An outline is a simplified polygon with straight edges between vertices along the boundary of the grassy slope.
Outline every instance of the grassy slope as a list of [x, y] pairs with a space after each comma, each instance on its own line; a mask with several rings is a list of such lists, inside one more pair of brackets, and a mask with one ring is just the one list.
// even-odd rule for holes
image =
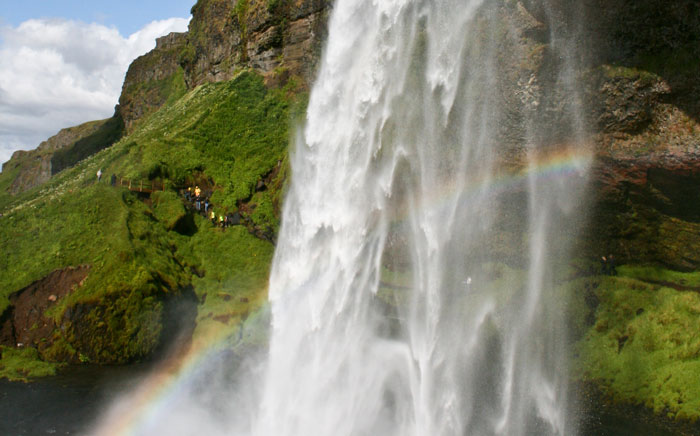
[[[54, 269], [83, 264], [92, 265], [90, 274], [82, 287], [51, 309], [49, 314], [60, 323], [65, 308], [83, 304], [99, 307], [90, 316], [88, 332], [56, 333], [53, 346], [42, 351], [44, 359], [123, 362], [146, 355], [160, 332], [158, 323], [151, 322], [161, 315], [160, 298], [192, 283], [200, 302], [197, 331], [227, 327], [235, 330], [236, 323], [262, 304], [265, 299], [268, 270], [274, 246], [251, 236], [242, 226], [221, 231], [196, 214], [193, 218], [196, 228], [191, 237], [171, 230], [187, 212], [173, 188], [153, 196], [151, 203], [145, 203], [127, 190], [94, 183], [95, 173], [100, 167], [106, 175], [116, 174], [133, 178], [157, 177], [165, 180], [166, 186], [173, 187], [197, 177], [213, 181], [215, 192], [212, 200], [217, 211], [233, 211], [238, 200], [251, 198], [257, 180], [286, 157], [290, 108], [295, 98], [290, 89], [267, 91], [258, 75], [243, 73], [230, 82], [201, 86], [142, 121], [136, 131], [113, 146], [61, 173], [44, 185], [14, 198], [1, 193], [0, 243], [8, 255], [0, 257], [0, 313], [7, 307], [9, 294], [45, 276]], [[256, 193], [261, 204], [278, 196], [278, 192]], [[275, 216], [265, 215], [261, 219], [277, 226]]]
[[51, 158], [52, 170], [54, 174], [73, 165], [116, 142], [122, 136], [124, 128], [123, 122], [120, 117], [116, 116], [106, 120], [100, 121], [101, 125], [96, 131], [89, 135], [83, 137], [77, 141], [71, 146], [57, 151]]

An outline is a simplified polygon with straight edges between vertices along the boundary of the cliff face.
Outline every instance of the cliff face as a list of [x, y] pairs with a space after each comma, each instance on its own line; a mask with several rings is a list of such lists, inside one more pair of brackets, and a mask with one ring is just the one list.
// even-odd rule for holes
[[168, 101], [173, 101], [181, 96], [185, 91], [184, 73], [180, 65], [180, 59], [181, 53], [187, 42], [187, 35], [183, 33], [172, 33], [156, 40], [156, 48], [133, 61], [127, 72], [119, 101], [118, 111], [124, 121], [125, 127], [128, 133], [133, 131], [135, 123], [139, 120], [155, 111]]
[[672, 85], [673, 81], [657, 75], [623, 69], [613, 72], [613, 76], [605, 75], [598, 82], [601, 99], [598, 120], [602, 129], [597, 138], [597, 161], [594, 169], [593, 190], [597, 206], [588, 232], [602, 252], [615, 252], [626, 261], [660, 263], [675, 269], [688, 270], [697, 269], [700, 265], [700, 254], [695, 248], [700, 242], [700, 129], [696, 111], [683, 104], [688, 94], [697, 93], [697, 89], [685, 89]]
[[676, 0], [668, 2], [627, 0], [570, 2], [552, 0], [544, 3], [524, 0], [515, 4], [503, 4], [499, 11], [500, 19], [508, 21], [515, 34], [504, 36], [499, 63], [504, 119], [500, 120], [502, 144], [508, 148], [504, 157], [507, 165], [518, 165], [523, 155], [522, 145], [528, 117], [540, 127], [540, 134], [553, 144], [570, 142], [572, 128], [561, 115], [571, 109], [567, 94], [547, 94], [539, 84], [554, 81], [562, 61], [555, 45], [573, 43], [576, 47], [576, 57], [570, 60], [575, 69], [572, 74], [580, 99], [587, 142], [594, 150], [587, 229], [576, 254], [591, 260], [612, 252], [622, 262], [661, 264], [679, 270], [700, 269], [700, 253], [695, 248], [700, 242], [700, 72], [700, 5], [688, 0]]
[[250, 67], [270, 76], [278, 69], [277, 73], [298, 75], [308, 82], [312, 81], [322, 42], [326, 34], [326, 24], [331, 0], [199, 0], [192, 10], [193, 15], [188, 34], [188, 43], [182, 58], [186, 73], [187, 84], [191, 88], [203, 83], [230, 79], [237, 69]]
[[119, 103], [119, 111], [125, 122], [127, 132], [133, 131], [134, 123], [161, 107], [167, 101], [172, 101], [182, 95], [186, 89], [192, 89], [203, 84], [230, 80], [240, 69], [251, 68], [264, 75], [269, 86], [281, 85], [291, 76], [298, 76], [307, 84], [312, 81], [320, 55], [322, 42], [325, 37], [331, 0], [199, 0], [192, 8], [192, 19], [187, 33], [170, 35], [157, 39], [157, 48], [133, 62], [128, 70]]
[[[115, 116], [106, 127], [92, 123], [65, 129], [32, 152], [17, 152], [4, 168], [18, 170], [8, 192], [16, 194], [46, 182], [53, 174], [110, 145], [121, 136], [121, 122], [126, 133], [132, 133], [138, 121], [153, 113], [166, 103], [174, 101], [190, 89], [202, 84], [229, 80], [242, 68], [252, 68], [264, 75], [269, 86], [283, 85], [291, 76], [298, 76], [307, 84], [312, 81], [326, 32], [327, 20], [332, 0], [199, 0], [192, 8], [193, 17], [187, 33], [174, 33], [157, 39], [156, 49], [134, 60], [128, 69]], [[52, 152], [59, 149], [68, 149], [79, 140], [99, 132], [97, 136], [107, 141], [98, 146], [92, 138], [90, 147], [80, 146], [81, 153], [64, 153], [55, 159]], [[105, 135], [105, 129], [112, 133]]]

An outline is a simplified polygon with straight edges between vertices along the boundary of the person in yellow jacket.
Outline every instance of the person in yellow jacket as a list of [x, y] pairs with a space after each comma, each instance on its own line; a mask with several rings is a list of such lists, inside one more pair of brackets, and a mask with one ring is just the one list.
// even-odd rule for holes
[[219, 224], [223, 229], [224, 227], [224, 219], [223, 215], [219, 215]]
[[210, 216], [211, 221], [213, 225], [216, 225], [216, 215], [214, 211], [212, 209]]
[[201, 209], [201, 190], [197, 185], [194, 190], [195, 198], [195, 206], [197, 211], [200, 211]]

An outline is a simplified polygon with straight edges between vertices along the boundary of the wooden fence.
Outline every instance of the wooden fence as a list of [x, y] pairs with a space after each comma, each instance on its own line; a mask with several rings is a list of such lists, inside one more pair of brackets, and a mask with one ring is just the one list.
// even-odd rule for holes
[[120, 177], [118, 177], [113, 184], [115, 186], [124, 187], [131, 191], [137, 192], [150, 193], [158, 191], [165, 191], [165, 184], [161, 181], [139, 180], [127, 179]]

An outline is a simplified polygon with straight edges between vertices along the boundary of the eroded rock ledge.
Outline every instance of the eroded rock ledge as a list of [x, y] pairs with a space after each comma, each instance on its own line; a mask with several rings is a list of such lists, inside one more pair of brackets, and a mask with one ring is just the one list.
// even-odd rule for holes
[[52, 271], [49, 275], [10, 295], [10, 305], [0, 317], [0, 345], [23, 347], [36, 347], [40, 352], [51, 346], [53, 342], [52, 338], [56, 325], [53, 319], [46, 315], [46, 311], [58, 304], [61, 300], [82, 286], [90, 271], [90, 266], [84, 265]]

